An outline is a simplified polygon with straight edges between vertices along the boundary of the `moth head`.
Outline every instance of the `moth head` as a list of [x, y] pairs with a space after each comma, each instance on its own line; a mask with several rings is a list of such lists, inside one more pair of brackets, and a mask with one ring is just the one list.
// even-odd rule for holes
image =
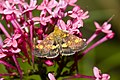
[[54, 36], [61, 36], [63, 32], [61, 29], [60, 30], [58, 26], [55, 26], [54, 29], [53, 34], [54, 32]]

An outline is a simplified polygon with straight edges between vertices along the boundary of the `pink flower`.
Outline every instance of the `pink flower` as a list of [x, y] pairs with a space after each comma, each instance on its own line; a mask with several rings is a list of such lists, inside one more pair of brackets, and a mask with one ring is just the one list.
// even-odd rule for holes
[[111, 32], [106, 35], [106, 36], [108, 39], [112, 39], [114, 37], [115, 33], [113, 32]]
[[72, 11], [68, 11], [68, 15], [73, 18], [77, 18], [79, 20], [83, 19], [82, 20], [89, 18], [87, 17], [89, 17], [88, 12], [89, 11], [84, 12], [82, 9], [81, 10], [79, 6], [75, 6]]
[[1, 14], [12, 14], [13, 13], [17, 15], [15, 16], [20, 16], [21, 14], [20, 10], [16, 8], [15, 4], [10, 4], [9, 1], [6, 1], [2, 3], [2, 5], [4, 9], [0, 11]]
[[2, 50], [0, 48], [0, 59], [6, 56], [6, 54], [2, 53]]
[[1, 36], [0, 37], [0, 59], [6, 56], [7, 55], [2, 52], [2, 48], [3, 44]]
[[53, 74], [52, 73], [48, 73], [48, 76], [50, 80], [56, 80]]
[[77, 2], [77, 0], [65, 0], [67, 3], [68, 4], [72, 6], [76, 6], [76, 4], [73, 4]]
[[29, 5], [26, 3], [24, 3], [22, 4], [25, 9], [23, 12], [24, 13], [28, 11], [32, 11], [33, 10], [37, 7], [36, 2], [37, 4], [37, 0], [30, 0], [30, 5]]
[[101, 74], [101, 71], [96, 67], [94, 67], [93, 70], [94, 75], [96, 79], [94, 80], [109, 80], [110, 78], [111, 77], [107, 74]]
[[47, 26], [47, 22], [50, 22], [52, 17], [53, 16], [46, 16], [46, 12], [43, 10], [41, 13], [40, 17], [33, 17], [32, 20], [35, 21], [35, 24], [39, 24], [40, 23], [45, 26], [46, 24]]
[[23, 0], [6, 0], [10, 3], [17, 4], [21, 4], [25, 1]]
[[0, 47], [3, 46], [3, 43], [1, 35], [0, 36]]
[[68, 11], [68, 16], [71, 16], [69, 17], [76, 19], [74, 21], [74, 25], [72, 26], [76, 27], [79, 26], [77, 27], [82, 27], [83, 25], [83, 20], [88, 18], [89, 17], [88, 12], [89, 11], [84, 12], [82, 9], [81, 10], [79, 6], [75, 6], [72, 11]]
[[67, 2], [64, 0], [59, 0], [59, 4], [58, 2], [57, 7], [58, 8], [66, 9], [67, 5]]
[[52, 16], [56, 18], [56, 17], [61, 18], [66, 16], [65, 12], [64, 12], [67, 6], [67, 2], [64, 0], [59, 0], [59, 2], [52, 13]]
[[70, 33], [71, 34], [78, 33], [76, 34], [80, 33], [79, 28], [79, 22], [78, 21], [74, 22], [76, 21], [73, 22], [70, 20], [67, 21], [67, 23], [66, 25], [64, 21], [60, 19], [59, 21], [58, 19], [57, 26], [61, 27], [59, 28]]
[[19, 45], [18, 44], [16, 40], [17, 39], [22, 35], [20, 34], [15, 34], [11, 37], [13, 38], [6, 38], [4, 41], [5, 45], [3, 45], [4, 49], [6, 47], [10, 47], [11, 46], [15, 48]]
[[18, 44], [16, 39], [17, 39], [22, 35], [20, 34], [15, 34], [11, 37], [13, 38], [6, 38], [4, 41], [5, 45], [4, 43], [2, 51], [4, 52], [8, 52], [6, 53], [10, 52], [15, 53], [19, 53], [21, 51], [18, 47]]
[[4, 1], [0, 1], [0, 14], [3, 14], [3, 10], [4, 8], [2, 3], [4, 3]]
[[95, 30], [98, 31], [102, 31], [104, 33], [111, 33], [113, 31], [109, 29], [112, 27], [110, 26], [112, 25], [107, 23], [109, 22], [104, 22], [102, 26], [101, 26], [96, 22], [94, 22], [95, 25], [97, 29]]
[[42, 4], [37, 7], [38, 10], [46, 10], [50, 13], [52, 13], [51, 9], [55, 7], [57, 5], [57, 1], [55, 0], [50, 0], [50, 2], [47, 0], [42, 0], [44, 1], [41, 3]]
[[60, 18], [57, 22], [57, 26], [61, 27], [60, 28], [60, 29], [68, 31], [67, 30], [67, 26], [63, 20], [61, 19]]
[[51, 66], [55, 64], [51, 61], [49, 60], [46, 60], [45, 63], [46, 65]]

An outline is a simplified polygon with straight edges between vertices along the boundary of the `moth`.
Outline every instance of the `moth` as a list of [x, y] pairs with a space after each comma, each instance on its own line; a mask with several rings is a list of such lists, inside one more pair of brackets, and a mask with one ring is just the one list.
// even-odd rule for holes
[[60, 29], [58, 28], [60, 27], [55, 26], [54, 31], [49, 34], [46, 38], [42, 40], [39, 44], [35, 45], [34, 54], [38, 57], [54, 58], [58, 56], [60, 54], [63, 56], [67, 56], [75, 54], [75, 52], [81, 51], [86, 45], [86, 43], [83, 39], [76, 36], [72, 34], [70, 34], [67, 32]]

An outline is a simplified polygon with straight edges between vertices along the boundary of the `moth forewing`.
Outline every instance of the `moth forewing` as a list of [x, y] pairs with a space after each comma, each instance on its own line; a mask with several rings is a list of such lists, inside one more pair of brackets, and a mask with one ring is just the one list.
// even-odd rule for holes
[[59, 55], [59, 51], [58, 48], [57, 48], [50, 50], [51, 51], [47, 54], [46, 58], [55, 58]]
[[46, 54], [40, 54], [42, 53], [41, 50], [40, 50], [36, 48], [34, 50], [34, 55], [38, 57], [42, 57], [40, 58], [45, 57], [48, 55]]
[[[36, 45], [34, 51], [35, 49], [35, 55], [38, 57], [40, 57], [53, 58], [58, 56], [57, 50], [56, 52], [54, 48], [53, 50], [53, 45], [54, 47], [53, 43], [54, 45], [53, 33], [50, 34], [43, 40], [38, 44]], [[36, 53], [37, 52], [39, 53]]]
[[72, 52], [81, 51], [86, 45], [86, 43], [83, 39], [71, 34], [69, 34], [69, 36], [65, 38], [63, 39], [65, 39], [65, 43], [74, 51]]
[[67, 56], [75, 54], [75, 52], [73, 52], [73, 50], [69, 47], [63, 47], [61, 50], [61, 55], [63, 56]]
[[67, 56], [75, 54], [75, 52], [81, 51], [86, 45], [86, 43], [83, 39], [76, 36], [72, 34], [70, 34], [61, 30], [56, 26], [55, 27], [54, 31], [47, 36], [44, 40], [37, 45], [35, 47], [35, 51], [36, 49], [35, 54], [38, 58], [39, 57], [54, 58], [58, 56], [60, 54], [64, 56]]

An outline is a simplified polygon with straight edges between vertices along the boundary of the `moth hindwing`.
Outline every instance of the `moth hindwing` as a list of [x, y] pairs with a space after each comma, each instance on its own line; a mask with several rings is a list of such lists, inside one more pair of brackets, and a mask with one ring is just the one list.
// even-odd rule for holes
[[54, 58], [58, 56], [60, 54], [64, 56], [72, 55], [76, 52], [81, 51], [86, 45], [85, 41], [83, 39], [76, 36], [68, 33], [62, 30], [60, 30], [56, 25], [55, 28], [53, 32], [51, 33], [44, 39], [38, 44], [35, 46], [35, 49], [34, 54], [38, 57]]

